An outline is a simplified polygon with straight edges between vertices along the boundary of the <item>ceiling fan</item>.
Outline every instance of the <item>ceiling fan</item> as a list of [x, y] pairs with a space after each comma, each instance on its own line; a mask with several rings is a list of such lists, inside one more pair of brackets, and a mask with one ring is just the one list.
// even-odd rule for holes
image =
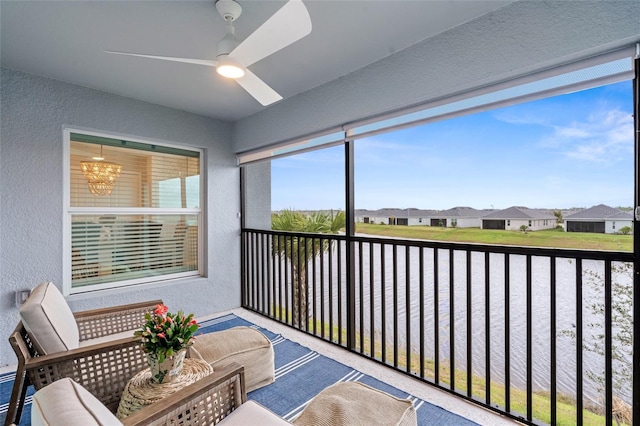
[[217, 0], [215, 4], [217, 11], [227, 24], [226, 35], [218, 42], [216, 60], [196, 59], [105, 50], [106, 53], [139, 57], [194, 64], [215, 67], [218, 74], [228, 78], [235, 79], [248, 93], [265, 106], [281, 100], [282, 96], [249, 70], [247, 67], [303, 38], [311, 32], [312, 25], [308, 11], [301, 0], [290, 0], [242, 42], [238, 42], [234, 35], [234, 22], [240, 15], [243, 9], [235, 0]]

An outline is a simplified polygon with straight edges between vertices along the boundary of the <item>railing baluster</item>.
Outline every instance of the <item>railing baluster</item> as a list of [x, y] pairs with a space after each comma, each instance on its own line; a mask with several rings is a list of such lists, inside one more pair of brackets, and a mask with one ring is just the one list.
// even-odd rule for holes
[[364, 275], [363, 242], [359, 240], [358, 245], [358, 265], [359, 287], [359, 314], [360, 342], [359, 340], [360, 353], [364, 353]]
[[247, 262], [249, 257], [251, 257], [247, 255], [247, 238], [250, 233], [244, 232], [241, 236], [241, 259], [240, 263], [241, 267], [241, 300], [242, 306], [248, 305], [247, 300]]
[[406, 333], [406, 371], [411, 373], [411, 360], [412, 356], [411, 345], [411, 311], [410, 306], [411, 282], [410, 253], [410, 246], [405, 246], [405, 311]]
[[582, 308], [583, 301], [582, 298], [582, 288], [583, 280], [582, 259], [576, 259], [576, 403], [576, 414], [577, 424], [582, 425], [583, 423], [583, 331]]
[[331, 242], [328, 249], [329, 272], [328, 276], [329, 280], [328, 284], [329, 288], [329, 335], [330, 341], [334, 342], [334, 330], [333, 332], [334, 324], [333, 310], [334, 305], [333, 298], [333, 249], [333, 242]]
[[256, 271], [256, 287], [257, 291], [256, 308], [259, 312], [264, 313], [264, 289], [262, 285], [262, 273], [263, 269], [260, 264], [262, 257], [262, 246], [263, 234], [256, 234], [256, 243], [255, 247], [256, 253], [256, 261], [254, 264]]
[[385, 250], [385, 244], [381, 242], [380, 247], [380, 256], [381, 262], [380, 269], [381, 291], [381, 324], [382, 333], [381, 331], [382, 345], [381, 350], [382, 362], [386, 364], [387, 363], [386, 350], [386, 330], [387, 326], [386, 317], [386, 286], [385, 273], [386, 269]]
[[295, 285], [298, 291], [293, 293], [297, 295], [297, 316], [296, 320], [298, 329], [302, 329], [302, 301], [303, 297], [302, 293], [301, 276], [301, 244], [303, 238], [299, 237], [295, 237], [297, 241], [296, 250], [296, 263], [295, 261], [296, 269], [296, 280]]
[[277, 293], [275, 275], [275, 265], [273, 262], [272, 252], [271, 247], [273, 247], [273, 235], [267, 235], [266, 255], [267, 259], [267, 265], [268, 269], [267, 276], [271, 278], [269, 278], [271, 286], [271, 296], [269, 314], [271, 317], [275, 316], [275, 312], [277, 304]]
[[[251, 305], [257, 310], [259, 309], [258, 294], [259, 288], [256, 276], [258, 267], [257, 262], [252, 262], [252, 276], [251, 280], [253, 288]], [[258, 234], [254, 234], [251, 242], [252, 250], [252, 258], [257, 260], [257, 240], [259, 236]]]
[[434, 278], [434, 322], [433, 320], [434, 328], [434, 382], [439, 385], [440, 384], [439, 373], [440, 348], [439, 339], [440, 324], [439, 323], [439, 252], [438, 248], [433, 248], [434, 256], [433, 262]]
[[303, 279], [302, 278], [303, 284], [300, 289], [305, 292], [301, 296], [301, 298], [303, 305], [303, 309], [301, 310], [302, 322], [305, 331], [309, 332], [310, 305], [310, 293], [309, 284], [310, 286], [308, 261], [307, 260], [309, 257], [308, 250], [309, 252], [309, 238], [305, 237], [303, 246], [304, 252], [301, 261], [304, 272]]
[[[320, 259], [320, 288], [321, 298], [320, 303], [321, 303], [320, 307], [321, 327], [321, 336], [324, 340], [325, 336], [325, 297], [324, 276], [325, 272], [324, 263], [325, 256], [321, 254]], [[320, 247], [324, 247], [325, 239], [321, 238], [320, 241]]]
[[467, 393], [467, 397], [472, 397], [473, 366], [472, 361], [473, 356], [472, 351], [473, 336], [472, 323], [472, 293], [471, 260], [471, 251], [467, 250], [466, 253], [466, 332], [467, 336], [466, 355]]
[[[485, 266], [485, 383], [486, 381], [485, 390], [486, 388], [485, 397], [485, 401], [487, 405], [491, 405], [491, 327], [490, 314], [491, 310], [490, 303], [490, 252], [485, 252], [484, 260]], [[471, 370], [469, 374], [472, 374]]]
[[551, 424], [557, 424], [557, 373], [556, 368], [557, 356], [556, 352], [557, 348], [556, 328], [557, 324], [556, 311], [557, 307], [556, 306], [556, 257], [550, 257], [550, 340], [550, 408]]
[[266, 248], [267, 242], [267, 234], [262, 234], [260, 239], [261, 243], [261, 249], [260, 247], [261, 257], [261, 264], [264, 266], [261, 268], [260, 281], [261, 279], [260, 286], [263, 290], [262, 299], [262, 312], [269, 313], [270, 286], [268, 286], [266, 278], [268, 271], [267, 252]]
[[532, 399], [533, 393], [532, 370], [532, 289], [532, 274], [531, 255], [527, 255], [526, 258], [526, 342], [526, 382], [527, 380], [526, 389], [527, 420], [532, 422], [533, 416], [533, 406]]
[[[337, 255], [338, 259], [337, 269], [338, 279], [338, 307], [338, 341], [340, 345], [343, 345], [342, 328], [343, 321], [342, 320], [342, 258], [342, 245], [338, 243], [338, 251]], [[347, 246], [347, 251], [349, 248]]]
[[510, 254], [504, 254], [504, 276], [505, 320], [504, 330], [505, 334], [505, 358], [504, 362], [505, 374], [505, 410], [508, 414], [511, 410], [511, 378], [510, 355], [510, 346], [511, 348], [510, 339]]
[[[285, 249], [289, 249], [288, 250], [289, 255], [285, 256], [289, 267], [291, 280], [287, 279], [286, 282], [288, 290], [290, 287], [290, 303], [291, 304], [287, 303], [288, 306], [287, 323], [291, 325], [295, 324], [294, 313], [295, 307], [294, 292], [295, 280], [294, 267], [293, 246], [294, 236], [287, 236], [288, 243]], [[289, 286], [289, 281], [291, 283]]]
[[450, 334], [449, 338], [450, 348], [450, 389], [455, 391], [455, 379], [456, 375], [455, 366], [455, 293], [454, 270], [454, 251], [452, 247], [449, 251], [449, 314]]
[[420, 347], [419, 354], [420, 358], [419, 360], [420, 378], [424, 379], [425, 375], [425, 329], [424, 325], [425, 317], [425, 310], [424, 312], [425, 305], [424, 270], [424, 248], [420, 246], [419, 251], [419, 322], [419, 343]]
[[[276, 257], [274, 257], [274, 262], [277, 258], [278, 266], [278, 278], [279, 298], [278, 317], [277, 317], [279, 321], [282, 321], [282, 314], [284, 310], [286, 316], [286, 308], [283, 302], [284, 291], [283, 286], [283, 275], [282, 266], [283, 262], [280, 254]], [[284, 240], [282, 236], [277, 236], [278, 253], [282, 253]], [[286, 301], [286, 295], [284, 300]]]
[[369, 299], [370, 305], [370, 351], [371, 357], [375, 359], [375, 312], [374, 281], [374, 246], [371, 242], [368, 244], [369, 250], [369, 291], [370, 295]]
[[[311, 258], [312, 264], [312, 285], [313, 293], [312, 301], [313, 299], [312, 308], [313, 306], [311, 318], [313, 319], [313, 326], [312, 331], [314, 335], [317, 334], [317, 292], [316, 283], [317, 285], [316, 276], [317, 271], [316, 268], [316, 255], [317, 257], [316, 240], [315, 236], [312, 240], [312, 254]], [[311, 313], [311, 309], [309, 312]]]
[[262, 274], [262, 269], [260, 264], [262, 249], [261, 251], [263, 235], [261, 234], [256, 234], [255, 248], [256, 256], [256, 262], [254, 262], [254, 266], [256, 273], [256, 280], [255, 284], [257, 293], [257, 297], [255, 302], [256, 308], [259, 312], [264, 313], [263, 305], [264, 303], [264, 290], [262, 286], [261, 278]]
[[605, 260], [605, 281], [604, 286], [605, 296], [605, 322], [604, 326], [605, 340], [605, 418], [606, 426], [612, 426], [613, 421], [612, 417], [613, 411], [613, 386], [612, 353], [613, 352], [612, 343], [612, 264], [610, 260]]
[[394, 334], [393, 357], [393, 363], [394, 367], [398, 368], [398, 288], [397, 253], [397, 246], [395, 243], [392, 245], [393, 263], [392, 262], [393, 270], [393, 318]]
[[309, 330], [309, 315], [310, 311], [309, 304], [309, 277], [308, 262], [309, 238], [305, 237], [303, 240], [304, 243], [303, 248], [304, 252], [300, 262], [304, 272], [302, 279], [303, 285], [301, 285], [301, 292], [303, 292], [300, 298], [302, 302], [301, 317], [301, 322], [304, 326], [304, 330], [308, 332]]

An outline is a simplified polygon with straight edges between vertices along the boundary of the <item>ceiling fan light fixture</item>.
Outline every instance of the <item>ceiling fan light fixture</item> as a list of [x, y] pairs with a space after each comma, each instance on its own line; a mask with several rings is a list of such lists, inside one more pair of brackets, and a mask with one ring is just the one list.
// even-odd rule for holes
[[225, 57], [219, 60], [216, 70], [218, 74], [224, 77], [235, 79], [243, 77], [245, 74], [245, 67], [241, 63], [234, 59], [224, 55]]
[[107, 53], [214, 67], [219, 75], [236, 81], [243, 89], [264, 106], [266, 106], [283, 99], [276, 91], [247, 68], [259, 61], [292, 44], [309, 34], [312, 29], [312, 25], [309, 13], [302, 0], [280, 0], [285, 4], [272, 15], [240, 43], [235, 37], [234, 23], [242, 13], [242, 7], [234, 0], [214, 0], [217, 11], [227, 25], [226, 33], [217, 44], [217, 58], [212, 60], [122, 52], [106, 50]]

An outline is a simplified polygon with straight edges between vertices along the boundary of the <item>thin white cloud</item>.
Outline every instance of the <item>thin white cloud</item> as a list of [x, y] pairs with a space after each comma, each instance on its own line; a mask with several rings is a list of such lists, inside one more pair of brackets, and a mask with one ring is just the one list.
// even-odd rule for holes
[[553, 134], [543, 140], [544, 145], [557, 148], [561, 154], [569, 158], [584, 161], [605, 163], [617, 160], [622, 155], [631, 155], [633, 151], [633, 118], [629, 113], [618, 109], [603, 111], [593, 113], [584, 121], [571, 123], [565, 126], [554, 126]]
[[536, 111], [532, 112], [524, 111], [520, 108], [499, 110], [493, 114], [493, 118], [497, 120], [508, 124], [527, 125], [534, 125], [547, 126], [550, 124], [547, 115]]
[[569, 128], [557, 128], [556, 132], [558, 136], [569, 138], [585, 138], [590, 136], [590, 134], [587, 130], [574, 127]]
[[371, 138], [355, 142], [356, 156], [357, 165], [368, 167], [378, 167], [383, 168], [400, 167], [404, 169], [413, 166], [421, 167], [436, 164], [441, 160], [433, 155], [431, 144], [423, 143], [417, 143], [411, 139], [403, 140], [383, 139], [379, 138], [377, 139]]

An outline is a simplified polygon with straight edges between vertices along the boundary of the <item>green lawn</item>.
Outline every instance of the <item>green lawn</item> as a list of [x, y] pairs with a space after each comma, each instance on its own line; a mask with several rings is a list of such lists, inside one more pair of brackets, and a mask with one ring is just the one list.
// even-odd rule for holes
[[565, 232], [561, 229], [556, 229], [526, 232], [498, 230], [484, 230], [477, 228], [449, 228], [424, 226], [383, 225], [356, 223], [356, 233], [393, 237], [419, 239], [438, 241], [477, 243], [485, 244], [561, 248], [592, 250], [618, 251], [631, 252], [633, 248], [633, 235], [627, 235]]

